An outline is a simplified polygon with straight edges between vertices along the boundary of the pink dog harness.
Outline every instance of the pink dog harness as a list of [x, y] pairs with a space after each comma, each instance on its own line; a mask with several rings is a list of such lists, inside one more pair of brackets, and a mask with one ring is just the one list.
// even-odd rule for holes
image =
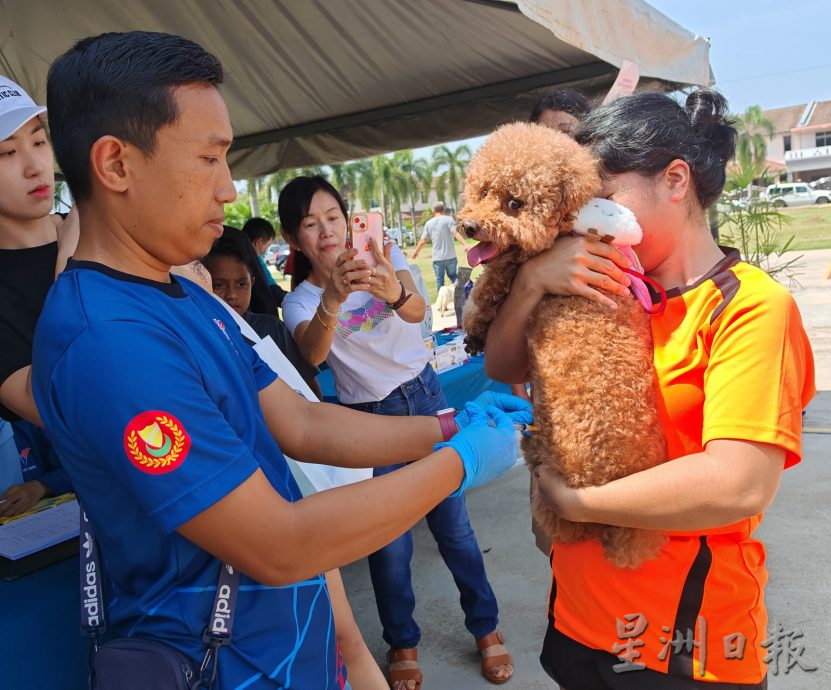
[[[646, 312], [651, 315], [663, 312], [666, 306], [667, 298], [665, 289], [656, 281], [644, 275], [640, 263], [630, 246], [616, 247], [630, 261], [630, 268], [620, 269], [632, 277], [631, 290]], [[646, 283], [652, 286], [660, 296], [660, 301], [658, 305], [654, 305]]]

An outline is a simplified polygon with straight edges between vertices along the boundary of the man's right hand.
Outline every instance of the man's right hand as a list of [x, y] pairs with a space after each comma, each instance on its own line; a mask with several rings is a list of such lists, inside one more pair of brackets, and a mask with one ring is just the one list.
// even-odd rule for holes
[[447, 442], [435, 445], [435, 449], [449, 447], [456, 451], [462, 460], [465, 473], [462, 483], [457, 491], [452, 493], [451, 497], [461, 496], [467, 489], [483, 485], [500, 476], [513, 466], [517, 453], [517, 440], [513, 422], [507, 414], [495, 406], [489, 406], [484, 409], [473, 403], [467, 403], [464, 411], [470, 422]]

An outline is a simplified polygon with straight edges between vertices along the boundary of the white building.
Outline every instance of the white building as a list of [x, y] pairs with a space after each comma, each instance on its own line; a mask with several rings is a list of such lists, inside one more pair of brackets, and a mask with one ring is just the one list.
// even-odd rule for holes
[[767, 158], [772, 164], [773, 170], [783, 165], [789, 181], [810, 181], [831, 175], [831, 101], [813, 101], [806, 104], [768, 110], [763, 113], [774, 124], [775, 132], [768, 145]]

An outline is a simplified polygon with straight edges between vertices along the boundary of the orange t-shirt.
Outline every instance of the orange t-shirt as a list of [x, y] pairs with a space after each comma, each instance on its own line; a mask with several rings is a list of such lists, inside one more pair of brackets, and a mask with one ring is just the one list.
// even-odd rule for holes
[[[764, 545], [750, 535], [761, 522], [761, 514], [729, 526], [693, 533], [671, 533], [659, 557], [634, 569], [618, 569], [605, 559], [598, 541], [554, 546], [552, 553], [554, 585], [552, 592], [554, 626], [562, 633], [588, 647], [626, 656], [626, 647], [641, 654], [630, 659], [656, 671], [707, 681], [759, 684], [766, 672], [765, 656], [766, 618], [763, 593], [767, 578]], [[737, 252], [730, 249], [723, 260], [694, 285], [669, 291], [666, 310], [652, 319], [655, 364], [659, 382], [660, 412], [670, 460], [701, 451], [713, 439], [735, 439], [770, 444], [786, 450], [785, 468], [800, 462], [802, 411], [815, 393], [813, 355], [793, 296], [761, 270], [741, 261]], [[742, 658], [734, 658], [738, 632], [747, 639]], [[691, 643], [673, 645], [679, 633]], [[707, 486], [689, 486], [690, 491], [707, 491]]]

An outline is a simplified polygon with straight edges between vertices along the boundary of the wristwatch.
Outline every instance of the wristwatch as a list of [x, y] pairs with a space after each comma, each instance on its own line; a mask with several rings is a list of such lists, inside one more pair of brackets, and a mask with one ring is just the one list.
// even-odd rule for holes
[[441, 410], [435, 413], [435, 415], [438, 419], [440, 424], [444, 443], [448, 441], [457, 433], [458, 429], [455, 419], [457, 412], [455, 408], [450, 407]]

